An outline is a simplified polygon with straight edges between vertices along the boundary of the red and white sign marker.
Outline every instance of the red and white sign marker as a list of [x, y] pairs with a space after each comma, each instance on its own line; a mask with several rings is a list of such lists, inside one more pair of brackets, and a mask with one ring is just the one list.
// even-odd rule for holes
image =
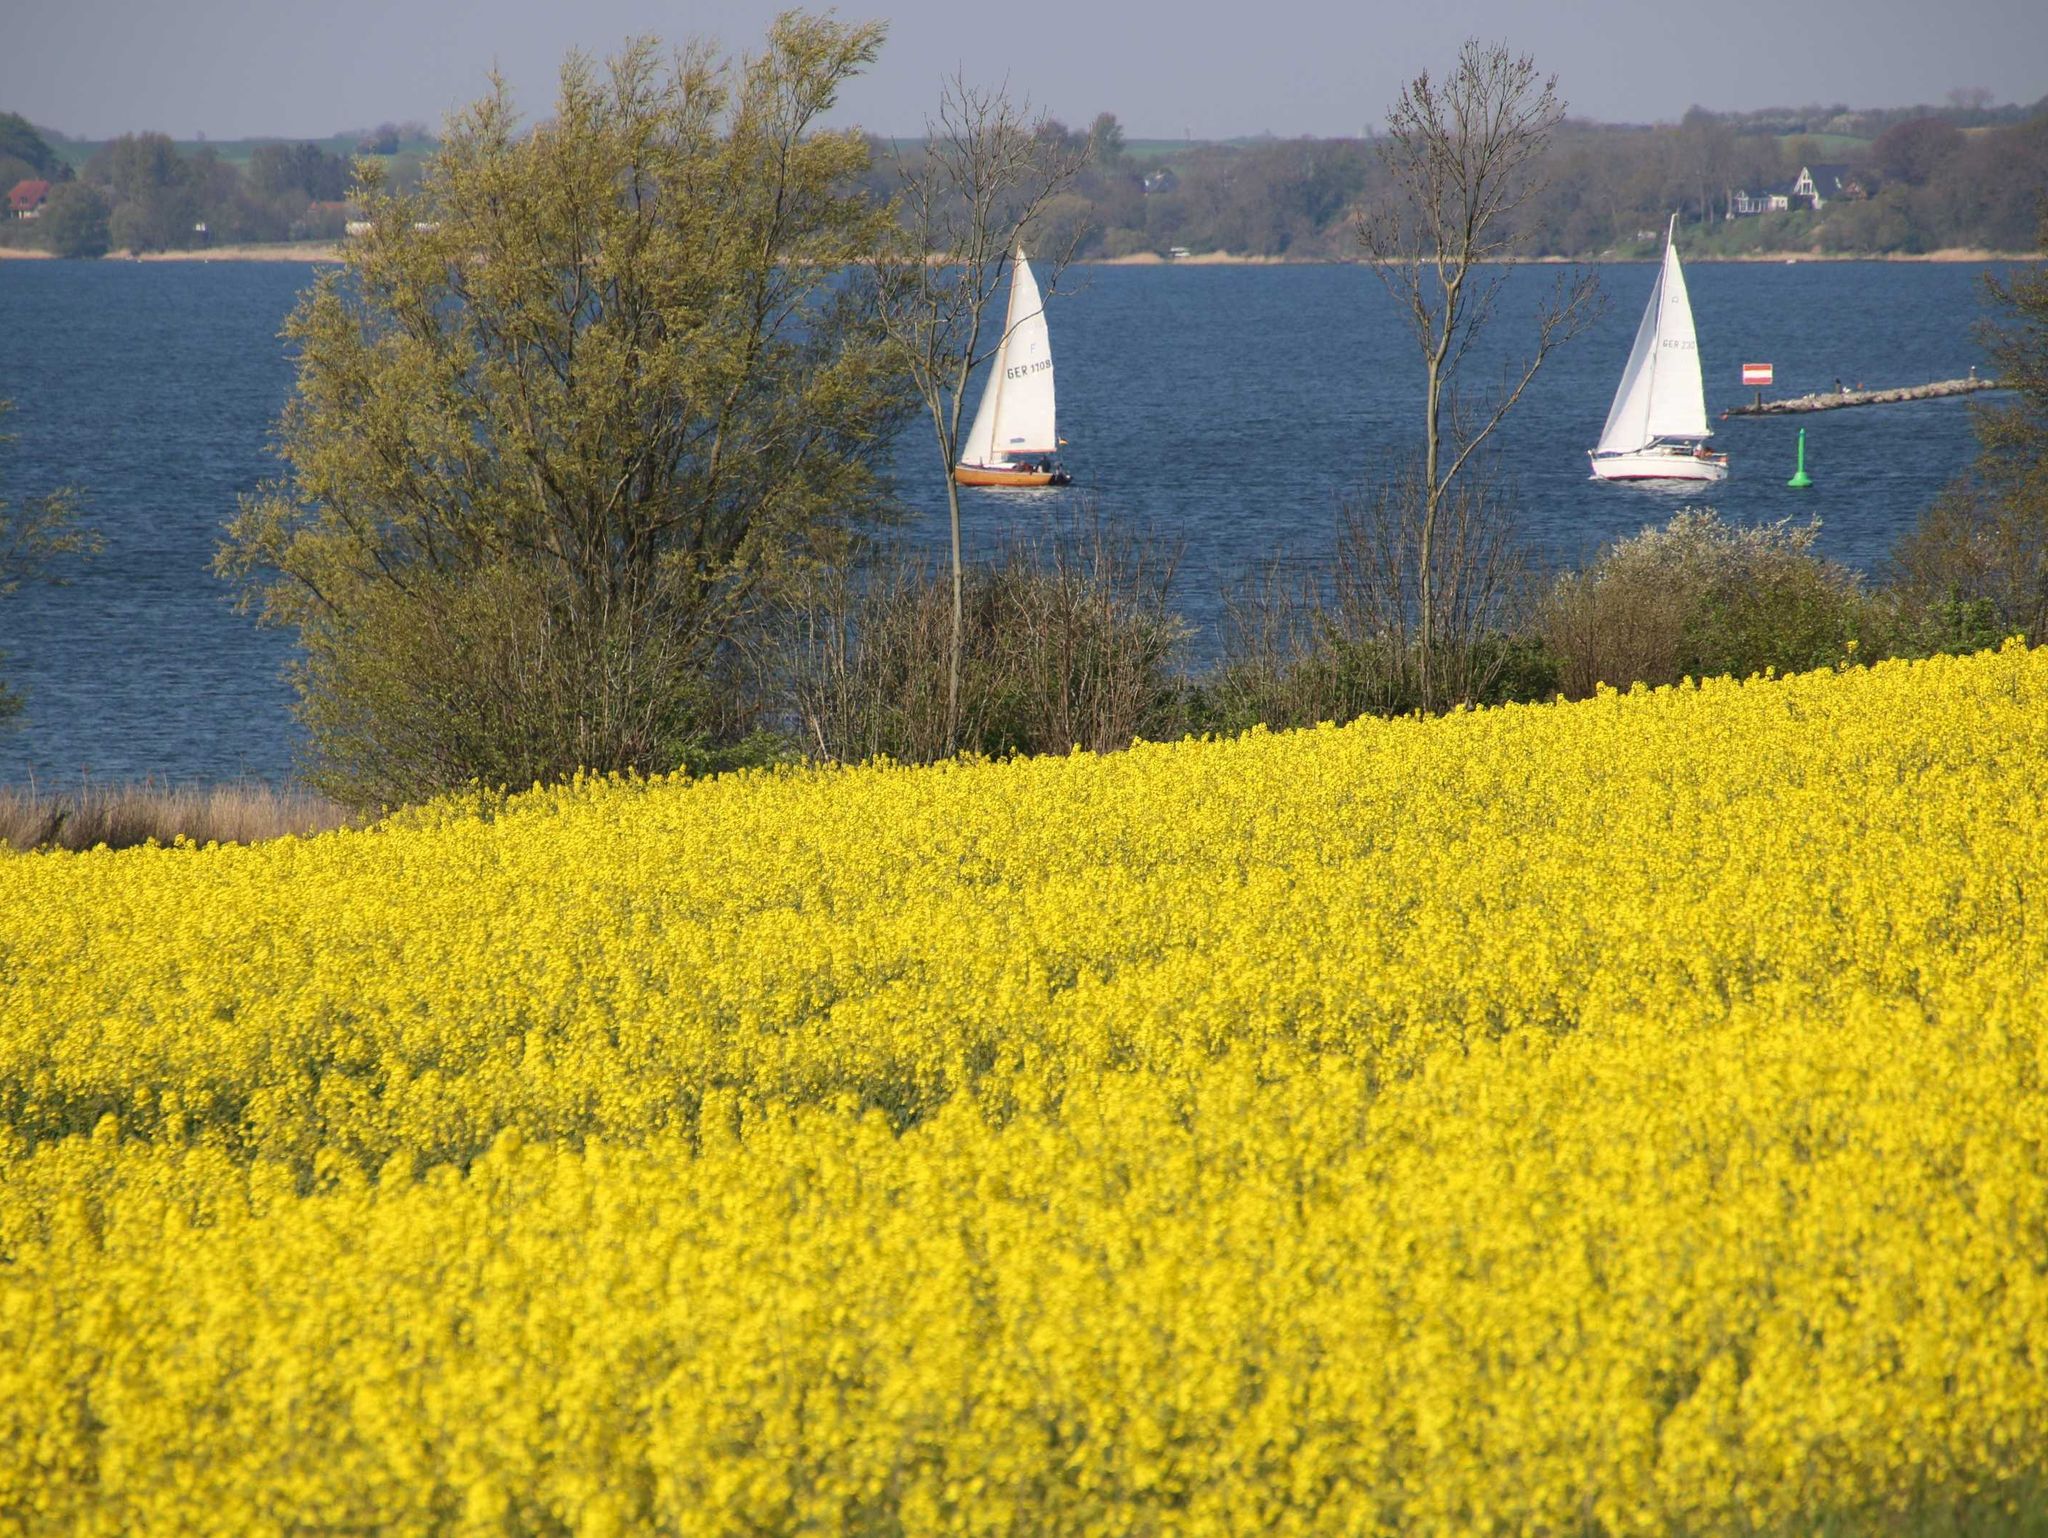
[[1741, 367], [1741, 381], [1744, 386], [1767, 386], [1773, 384], [1773, 365], [1769, 363], [1744, 363]]

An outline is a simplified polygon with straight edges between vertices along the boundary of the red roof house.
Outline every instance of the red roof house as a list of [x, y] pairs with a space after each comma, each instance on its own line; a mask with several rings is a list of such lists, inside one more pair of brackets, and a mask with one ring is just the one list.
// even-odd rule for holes
[[20, 219], [32, 219], [36, 217], [47, 198], [51, 184], [45, 179], [26, 179], [17, 183], [9, 193], [9, 212], [12, 217]]

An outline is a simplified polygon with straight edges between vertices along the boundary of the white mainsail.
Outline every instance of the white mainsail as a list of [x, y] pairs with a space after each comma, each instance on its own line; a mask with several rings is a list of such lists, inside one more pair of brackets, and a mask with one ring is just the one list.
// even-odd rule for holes
[[1022, 250], [1015, 256], [1005, 327], [973, 423], [962, 445], [960, 463], [971, 466], [997, 466], [1000, 456], [1051, 454], [1057, 449], [1053, 363], [1041, 294]]
[[1695, 329], [1686, 286], [1673, 239], [1676, 218], [1673, 214], [1662, 265], [1596, 450], [1599, 454], [1635, 452], [1660, 439], [1703, 439], [1710, 436]]

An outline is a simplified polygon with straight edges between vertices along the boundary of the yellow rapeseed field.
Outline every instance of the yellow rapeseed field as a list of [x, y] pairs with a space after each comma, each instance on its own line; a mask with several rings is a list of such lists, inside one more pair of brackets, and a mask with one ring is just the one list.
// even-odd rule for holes
[[1064, 759], [574, 786], [430, 807], [371, 828], [252, 846], [0, 858], [0, 1533], [1684, 1533], [1965, 1530], [2024, 1520], [2048, 1484], [2048, 650], [1972, 657]]

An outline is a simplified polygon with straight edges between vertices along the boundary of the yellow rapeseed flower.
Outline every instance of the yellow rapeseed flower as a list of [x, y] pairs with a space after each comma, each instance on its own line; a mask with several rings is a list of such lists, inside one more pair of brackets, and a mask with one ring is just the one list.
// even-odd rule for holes
[[1616, 693], [1586, 701], [1007, 763], [762, 772], [703, 782], [602, 780], [438, 803], [370, 828], [260, 845], [0, 858], [0, 1533], [269, 1532], [1781, 1533], [1998, 1519], [2048, 1472], [2048, 651]]

